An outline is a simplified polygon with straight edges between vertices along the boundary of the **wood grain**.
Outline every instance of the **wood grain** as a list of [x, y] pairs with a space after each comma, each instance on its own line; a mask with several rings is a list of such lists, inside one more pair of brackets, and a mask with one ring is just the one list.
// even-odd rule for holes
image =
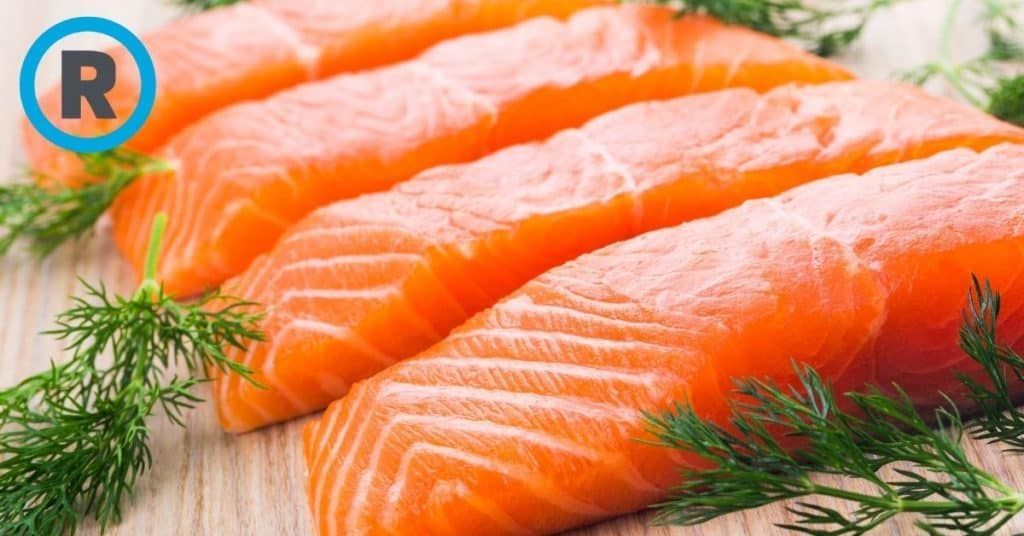
[[[154, 445], [156, 466], [142, 481], [124, 522], [107, 533], [115, 535], [147, 534], [246, 535], [311, 534], [311, 526], [304, 498], [304, 468], [299, 451], [300, 421], [241, 436], [226, 435], [217, 427], [211, 406], [205, 405], [189, 415], [187, 429], [175, 428], [155, 419]], [[9, 385], [28, 374], [44, 368], [51, 357], [60, 357], [59, 345], [36, 333], [49, 327], [54, 316], [69, 305], [69, 296], [81, 290], [75, 274], [127, 293], [134, 286], [132, 274], [114, 251], [108, 225], [104, 223], [92, 237], [62, 249], [40, 265], [18, 254], [0, 261], [0, 385]], [[73, 15], [95, 15], [110, 17], [141, 33], [180, 13], [161, 0], [8, 0], [0, 3], [0, 20], [7, 21], [0, 42], [0, 170], [16, 170], [22, 163], [18, 130], [21, 112], [17, 94], [17, 77], [23, 55], [34, 38], [49, 25]], [[945, 0], [921, 0], [900, 6], [872, 23], [863, 42], [841, 60], [865, 77], [886, 78], [896, 71], [929, 59], [934, 50]], [[780, 534], [771, 524], [792, 519], [780, 504], [732, 516], [694, 528], [647, 528], [648, 514], [628, 516], [573, 532], [576, 536], [646, 535]], [[1005, 479], [1024, 490], [1024, 460], [1006, 457], [991, 447], [970, 444], [971, 455]], [[983, 47], [983, 36], [965, 15], [957, 34], [957, 54], [968, 55]], [[878, 532], [897, 534], [913, 531], [910, 518], [886, 526]], [[47, 84], [56, 74], [52, 58], [42, 68], [39, 85]], [[80, 532], [98, 535], [97, 528], [87, 523]], [[74, 44], [96, 44], [97, 38], [85, 37]], [[1024, 529], [1023, 519], [1006, 532], [1018, 532]]]

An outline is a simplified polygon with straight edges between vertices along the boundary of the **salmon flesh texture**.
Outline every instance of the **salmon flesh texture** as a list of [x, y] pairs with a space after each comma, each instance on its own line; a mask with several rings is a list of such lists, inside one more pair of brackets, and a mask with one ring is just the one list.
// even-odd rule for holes
[[363, 382], [306, 429], [305, 449], [309, 470], [309, 496], [318, 534], [531, 534], [553, 532], [635, 510], [665, 497], [680, 465], [700, 463], [688, 455], [638, 442], [647, 437], [639, 410], [666, 411], [674, 402], [690, 400], [699, 414], [722, 423], [733, 380], [753, 376], [791, 383], [793, 359], [815, 366], [842, 389], [897, 382], [920, 402], [957, 383], [952, 369], [973, 364], [957, 346], [957, 330], [972, 272], [988, 278], [1004, 297], [1000, 336], [1020, 351], [1024, 335], [1024, 146], [1002, 145], [980, 153], [967, 149], [949, 151], [931, 158], [818, 181], [773, 198], [753, 201], [719, 215], [654, 232], [596, 251], [542, 275], [463, 326], [438, 345]]
[[701, 17], [677, 18], [669, 8], [634, 5], [580, 11], [566, 22], [540, 17], [505, 30], [459, 38], [439, 44], [412, 61], [364, 73], [303, 85], [265, 100], [239, 104], [207, 117], [175, 137], [160, 153], [174, 168], [173, 172], [145, 177], [127, 188], [113, 208], [116, 242], [126, 257], [141, 273], [150, 222], [159, 211], [169, 214], [169, 227], [161, 257], [159, 276], [169, 292], [187, 296], [215, 286], [246, 268], [257, 255], [268, 251], [286, 228], [320, 205], [389, 187], [435, 165], [469, 161], [503, 146], [544, 137], [625, 104], [732, 86], [747, 86], [762, 90], [790, 81], [819, 82], [850, 77], [846, 70], [766, 36]]
[[[389, 0], [360, 1], [312, 0], [252, 0], [182, 18], [145, 35], [142, 40], [153, 60], [157, 75], [156, 101], [150, 117], [125, 146], [145, 153], [157, 150], [176, 133], [211, 112], [237, 102], [265, 97], [290, 86], [344, 72], [357, 71], [411, 58], [437, 42], [463, 34], [507, 26], [537, 16], [548, 15], [563, 18], [580, 9], [610, 2], [606, 0]], [[45, 116], [63, 131], [84, 137], [108, 133], [128, 119], [137, 104], [140, 90], [137, 66], [124, 47], [109, 50], [117, 68], [116, 84], [107, 95], [117, 119], [98, 119], [86, 105], [81, 119], [61, 119], [61, 87], [54, 87], [42, 94], [39, 100]], [[74, 186], [87, 180], [79, 158], [49, 143], [27, 121], [23, 122], [23, 136], [30, 165], [44, 177]]]
[[734, 89], [665, 101], [638, 104], [601, 116], [579, 129], [565, 131], [544, 142], [513, 147], [469, 164], [437, 167], [386, 192], [335, 203], [315, 212], [291, 229], [271, 252], [225, 286], [226, 292], [263, 305], [267, 313], [262, 326], [268, 340], [229, 356], [253, 369], [263, 389], [232, 376], [217, 379], [214, 389], [222, 424], [232, 431], [243, 431], [320, 409], [346, 392], [352, 384], [429, 347], [462, 322], [544, 271], [591, 250], [643, 232], [712, 214], [751, 198], [769, 196], [816, 178], [927, 156], [960, 145], [982, 149], [1005, 140], [1024, 141], [1024, 130], [1004, 124], [978, 111], [909, 86], [863, 81], [796, 87], [788, 86], [760, 95], [748, 89]]

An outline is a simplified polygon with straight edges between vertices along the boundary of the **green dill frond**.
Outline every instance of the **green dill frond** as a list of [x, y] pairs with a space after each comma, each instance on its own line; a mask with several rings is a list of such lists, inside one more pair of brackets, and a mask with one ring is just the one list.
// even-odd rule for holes
[[18, 240], [26, 240], [31, 252], [39, 258], [45, 257], [66, 241], [79, 238], [91, 229], [121, 191], [141, 176], [165, 170], [166, 166], [162, 161], [122, 149], [105, 152], [79, 155], [88, 174], [99, 180], [77, 188], [72, 188], [61, 185], [44, 186], [30, 177], [20, 182], [0, 185], [0, 255], [5, 254]]
[[988, 55], [994, 60], [1003, 61], [1009, 61], [1024, 60], [1024, 16], [1024, 1], [1018, 0], [985, 0], [985, 17], [990, 46]]
[[1024, 359], [1010, 347], [1000, 342], [997, 336], [997, 322], [1000, 314], [1001, 302], [999, 294], [995, 293], [987, 280], [983, 285], [975, 276], [959, 334], [960, 346], [968, 356], [979, 365], [984, 374], [984, 382], [961, 374], [960, 380], [967, 388], [978, 414], [969, 431], [978, 439], [1007, 444], [1010, 451], [1024, 452], [1024, 412], [1017, 408], [1012, 395], [1021, 391], [1020, 387], [1024, 386]]
[[922, 85], [936, 78], [942, 79], [967, 101], [976, 107], [984, 109], [997, 118], [1024, 127], [1024, 75], [1010, 74], [1019, 70], [1024, 62], [1024, 2], [1016, 0], [986, 0], [985, 25], [989, 40], [989, 49], [979, 56], [963, 62], [957, 63], [952, 60], [951, 47], [954, 37], [953, 26], [962, 0], [953, 0], [947, 12], [940, 45], [940, 56], [937, 60], [918, 67], [903, 74], [902, 78], [909, 82]]
[[988, 112], [998, 118], [1013, 124], [1024, 127], [1024, 75], [1019, 75], [1011, 78], [1003, 79], [990, 93], [990, 101], [988, 107]]
[[[112, 296], [104, 287], [85, 284], [84, 296], [75, 298], [72, 307], [57, 318], [56, 327], [47, 333], [63, 341], [71, 359], [0, 392], [0, 526], [4, 535], [71, 534], [83, 516], [94, 516], [102, 528], [118, 522], [122, 517], [122, 509], [137, 480], [153, 463], [149, 442], [148, 418], [161, 413], [174, 423], [183, 426], [183, 414], [202, 400], [192, 391], [197, 384], [207, 381], [212, 370], [239, 375], [251, 381], [250, 370], [226, 357], [226, 348], [240, 348], [263, 337], [255, 328], [260, 318], [253, 304], [214, 294], [188, 306], [173, 301], [153, 279], [155, 264], [147, 268], [147, 278], [132, 297]], [[162, 237], [164, 217], [160, 215], [155, 223], [150, 252], [157, 252]], [[181, 368], [188, 374], [177, 376]]]
[[1024, 45], [1003, 33], [989, 30], [989, 40], [990, 48], [987, 57], [995, 61], [1018, 61], [1024, 59]]
[[654, 0], [650, 2], [675, 7], [681, 15], [692, 14], [705, 14], [727, 23], [747, 27], [766, 34], [795, 41], [816, 54], [827, 57], [837, 54], [854, 42], [861, 34], [870, 18], [877, 11], [903, 0]]
[[[827, 382], [813, 369], [797, 365], [798, 385], [789, 390], [761, 380], [740, 381], [730, 422], [725, 427], [702, 419], [691, 407], [680, 405], [668, 412], [646, 416], [649, 430], [658, 445], [696, 453], [714, 464], [710, 470], [682, 469], [682, 484], [673, 490], [671, 499], [658, 505], [657, 524], [695, 525], [728, 514], [786, 500], [826, 496], [853, 504], [852, 511], [845, 512], [803, 500], [788, 508], [796, 522], [778, 525], [782, 528], [813, 535], [862, 534], [901, 514], [919, 514], [918, 526], [927, 532], [958, 531], [986, 535], [1002, 527], [1024, 507], [1024, 497], [989, 473], [971, 463], [961, 445], [964, 425], [954, 405], [937, 409], [928, 420], [917, 411], [907, 396], [897, 389], [895, 397], [873, 388], [863, 394], [851, 393], [843, 395], [854, 411], [844, 412]], [[820, 482], [815, 473], [841, 476], [861, 481], [871, 491], [857, 492]], [[883, 477], [880, 470], [893, 467], [896, 477]]]

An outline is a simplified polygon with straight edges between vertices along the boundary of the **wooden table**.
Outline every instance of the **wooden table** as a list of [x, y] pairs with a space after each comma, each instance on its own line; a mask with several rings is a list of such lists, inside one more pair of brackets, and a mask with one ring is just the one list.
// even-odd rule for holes
[[[304, 465], [300, 458], [298, 437], [303, 420], [240, 436], [225, 435], [216, 424], [212, 407], [205, 405], [189, 415], [187, 429], [176, 428], [154, 418], [155, 468], [141, 480], [136, 496], [123, 523], [107, 533], [115, 535], [252, 535], [311, 534], [304, 492]], [[112, 289], [128, 292], [134, 287], [131, 273], [115, 252], [106, 221], [92, 237], [62, 249], [41, 265], [16, 255], [0, 261], [0, 385], [6, 386], [47, 366], [49, 358], [61, 356], [57, 343], [36, 333], [51, 326], [52, 319], [69, 305], [69, 296], [81, 290], [76, 274], [90, 281], [103, 281]], [[16, 94], [18, 70], [28, 45], [48, 26], [67, 17], [89, 14], [113, 18], [141, 33], [180, 13], [162, 0], [7, 0], [0, 3], [0, 19], [6, 22], [0, 41], [0, 170], [16, 172], [22, 159], [17, 128], [22, 113]], [[928, 60], [935, 49], [946, 0], [921, 0], [897, 7], [873, 22], [861, 44], [841, 59], [864, 77], [889, 78], [893, 72]], [[578, 535], [604, 536], [613, 535], [768, 534], [781, 533], [771, 524], [792, 519], [779, 505], [733, 516], [695, 528], [646, 528], [646, 514], [628, 516], [578, 531]], [[1024, 460], [1004, 457], [995, 449], [971, 444], [970, 451], [988, 467], [1024, 489]], [[983, 35], [965, 15], [957, 34], [957, 53], [967, 56], [983, 47]], [[42, 67], [40, 84], [56, 77], [55, 54]], [[911, 532], [910, 520], [902, 520], [880, 531]], [[83, 534], [98, 534], [97, 528], [86, 522]], [[95, 43], [87, 37], [73, 41], [80, 44]], [[1014, 527], [1019, 532], [1024, 526], [1023, 520]]]

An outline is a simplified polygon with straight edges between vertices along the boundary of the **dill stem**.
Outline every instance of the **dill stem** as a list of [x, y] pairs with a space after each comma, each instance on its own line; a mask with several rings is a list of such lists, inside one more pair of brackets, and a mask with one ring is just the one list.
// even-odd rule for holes
[[964, 98], [976, 107], [983, 108], [985, 103], [967, 88], [962, 78], [959, 68], [953, 63], [952, 48], [952, 36], [957, 14], [962, 4], [962, 0], [951, 0], [950, 6], [945, 15], [941, 36], [940, 57], [938, 64], [938, 68], [945, 80]]
[[159, 289], [159, 284], [156, 279], [157, 267], [162, 238], [166, 228], [167, 220], [166, 214], [162, 212], [157, 214], [153, 221], [150, 239], [147, 249], [143, 276], [143, 280], [136, 295], [139, 296], [143, 294], [153, 296]]
[[884, 497], [864, 494], [834, 487], [820, 485], [808, 480], [806, 489], [808, 495], [820, 495], [874, 506], [886, 509], [892, 509], [893, 501]]
[[[938, 514], [963, 510], [963, 503], [954, 501], [908, 500], [897, 497], [891, 498], [883, 496], [870, 495], [833, 487], [820, 485], [808, 480], [806, 489], [809, 495], [820, 495], [872, 506], [888, 511], [903, 513]], [[1024, 509], [1024, 493], [1019, 493], [1001, 484], [994, 487], [1004, 495], [991, 500], [1003, 511], [1014, 514]]]
[[944, 64], [950, 64], [952, 59], [951, 46], [952, 31], [956, 18], [963, 0], [951, 0], [950, 6], [945, 15], [942, 32], [942, 39], [940, 52], [942, 60]]

